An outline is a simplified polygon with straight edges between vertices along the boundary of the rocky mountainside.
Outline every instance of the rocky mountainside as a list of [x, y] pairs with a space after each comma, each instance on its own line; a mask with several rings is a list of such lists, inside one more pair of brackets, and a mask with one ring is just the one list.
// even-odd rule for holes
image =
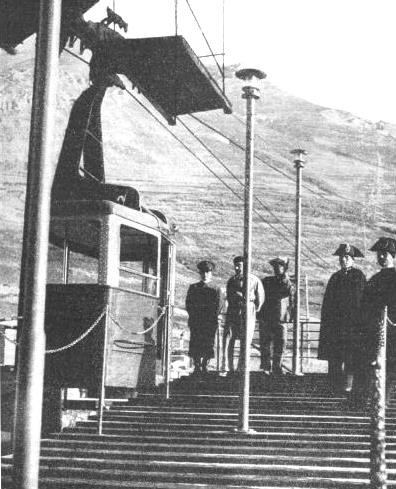
[[[371, 122], [338, 110], [317, 106], [283, 92], [265, 80], [257, 106], [255, 181], [255, 205], [253, 247], [253, 269], [260, 276], [270, 272], [268, 260], [281, 253], [291, 257], [293, 266], [295, 206], [295, 174], [289, 151], [299, 146], [307, 150], [308, 156], [303, 178], [303, 223], [302, 272], [308, 276], [311, 312], [317, 314], [326, 280], [337, 267], [337, 260], [331, 256], [338, 243], [348, 241], [366, 251], [379, 235], [395, 235], [396, 127], [384, 122]], [[207, 126], [188, 116], [183, 116], [177, 126], [168, 128], [178, 137], [231, 188], [232, 192], [212, 174], [126, 93], [112, 88], [105, 99], [103, 110], [106, 175], [108, 181], [126, 183], [139, 189], [145, 204], [161, 210], [178, 225], [177, 305], [182, 306], [188, 284], [196, 279], [195, 264], [199, 259], [210, 258], [218, 264], [216, 280], [223, 285], [232, 271], [232, 257], [243, 250], [243, 188], [234, 177], [244, 180], [244, 154], [232, 141], [244, 146], [245, 134], [244, 119], [245, 107], [238, 80], [234, 77], [235, 66], [227, 69], [226, 89], [235, 111], [231, 116], [218, 111], [196, 114]], [[0, 317], [15, 314], [17, 303], [33, 72], [33, 51], [12, 56], [0, 52], [0, 170], [1, 174], [0, 211], [2, 238], [0, 245]], [[88, 84], [88, 67], [65, 51], [61, 56], [60, 78], [57, 103], [56, 136], [54, 140], [54, 169], [72, 103]], [[367, 257], [360, 265], [370, 275], [375, 269], [375, 258], [367, 251]], [[214, 154], [210, 154], [192, 135], [198, 136]], [[136, 97], [148, 106], [142, 95], [133, 92]], [[191, 129], [191, 133], [183, 126], [182, 121]]]

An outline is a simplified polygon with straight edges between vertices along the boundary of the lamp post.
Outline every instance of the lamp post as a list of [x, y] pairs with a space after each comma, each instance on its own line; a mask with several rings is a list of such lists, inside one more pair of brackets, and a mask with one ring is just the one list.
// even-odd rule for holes
[[58, 72], [59, 40], [62, 2], [53, 0], [40, 0], [39, 24], [36, 42], [36, 50], [29, 151], [22, 262], [21, 271], [20, 310], [23, 314], [22, 329], [19, 333], [15, 426], [14, 431], [13, 487], [20, 489], [36, 489], [38, 485], [42, 409], [44, 370], [45, 342], [44, 322], [45, 308], [45, 293], [50, 212], [50, 194], [52, 177], [53, 133], [55, 124], [56, 93]]
[[301, 356], [300, 352], [301, 338], [300, 309], [300, 271], [301, 237], [301, 189], [302, 169], [305, 163], [304, 156], [307, 154], [305, 150], [301, 149], [296, 149], [289, 152], [295, 156], [294, 163], [296, 170], [296, 211], [295, 242], [295, 308], [293, 322], [293, 357], [292, 370], [294, 375], [301, 375]]
[[258, 69], [246, 68], [236, 72], [236, 76], [244, 82], [242, 98], [246, 99], [246, 147], [245, 170], [244, 215], [244, 316], [244, 333], [240, 351], [240, 364], [243, 369], [243, 373], [242, 386], [240, 394], [239, 425], [239, 430], [243, 432], [249, 432], [249, 401], [250, 379], [250, 341], [246, 341], [250, 338], [249, 329], [254, 327], [251, 306], [250, 297], [251, 251], [252, 225], [253, 191], [253, 172], [254, 150], [254, 124], [255, 102], [259, 97], [259, 93], [258, 82], [266, 77], [266, 74]]

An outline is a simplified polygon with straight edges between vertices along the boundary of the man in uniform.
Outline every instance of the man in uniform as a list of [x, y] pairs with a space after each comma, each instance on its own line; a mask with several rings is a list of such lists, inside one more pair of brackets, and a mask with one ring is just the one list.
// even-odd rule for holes
[[[289, 262], [288, 258], [284, 257], [278, 257], [269, 261], [274, 271], [274, 275], [266, 277], [262, 280], [263, 287], [265, 292], [265, 299], [264, 304], [258, 316], [260, 337], [261, 367], [266, 375], [270, 374], [272, 368], [272, 373], [276, 375], [282, 375], [282, 360], [287, 338], [287, 326], [285, 323], [291, 319], [294, 300], [294, 287], [287, 273]], [[273, 352], [271, 356], [271, 344]]]
[[355, 390], [354, 386], [352, 400], [361, 401], [367, 398], [368, 376], [370, 367], [376, 359], [378, 348], [378, 325], [385, 307], [387, 307], [388, 322], [387, 326], [386, 361], [386, 382], [387, 400], [390, 399], [396, 380], [396, 329], [395, 325], [396, 321], [396, 271], [394, 261], [396, 253], [396, 240], [388, 237], [381, 237], [369, 250], [377, 252], [377, 261], [382, 270], [371, 277], [365, 288], [362, 303], [362, 323], [363, 329], [360, 362], [360, 378]]
[[[244, 352], [242, 345], [245, 338], [244, 305], [244, 282], [243, 278], [244, 262], [243, 256], [238, 256], [233, 259], [235, 275], [230, 278], [227, 283], [227, 290], [226, 290], [228, 306], [226, 316], [224, 337], [230, 336], [228, 346], [228, 367], [230, 376], [234, 373], [234, 349], [236, 340], [240, 340], [240, 353], [238, 365], [238, 371], [241, 372]], [[251, 320], [248, 326], [247, 337], [248, 344], [251, 344], [255, 328], [256, 314], [260, 309], [264, 301], [264, 291], [261, 282], [255, 275], [251, 274], [250, 279], [249, 303], [251, 308]]]
[[343, 391], [349, 392], [352, 387], [355, 357], [357, 353], [356, 348], [360, 333], [360, 317], [362, 296], [366, 282], [366, 278], [362, 271], [354, 266], [354, 260], [364, 256], [357, 247], [347, 244], [340, 244], [334, 255], [339, 257], [340, 270], [331, 275], [324, 294], [321, 312], [321, 323], [318, 354], [319, 359], [328, 361], [328, 378], [330, 387], [334, 392]]
[[186, 309], [189, 315], [188, 324], [190, 331], [189, 356], [194, 360], [194, 374], [206, 374], [208, 361], [214, 357], [214, 340], [218, 325], [218, 318], [222, 305], [222, 296], [221, 289], [212, 283], [212, 272], [216, 266], [212, 262], [206, 260], [198, 263], [197, 266], [201, 279], [198, 283], [191, 284], [188, 290], [186, 300]]

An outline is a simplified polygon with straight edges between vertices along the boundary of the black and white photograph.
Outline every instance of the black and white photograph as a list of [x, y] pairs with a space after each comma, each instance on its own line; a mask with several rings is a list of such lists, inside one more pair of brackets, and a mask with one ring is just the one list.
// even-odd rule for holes
[[391, 0], [0, 0], [0, 249], [1, 489], [378, 489], [396, 487], [396, 2]]

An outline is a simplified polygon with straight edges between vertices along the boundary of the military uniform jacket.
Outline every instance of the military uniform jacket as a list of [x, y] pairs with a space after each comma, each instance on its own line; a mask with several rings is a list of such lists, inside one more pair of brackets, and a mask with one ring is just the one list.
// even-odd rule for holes
[[339, 359], [344, 360], [353, 355], [360, 334], [361, 312], [361, 307], [363, 292], [366, 282], [365, 276], [360, 269], [353, 267], [347, 270], [340, 270], [333, 274], [330, 278], [326, 288], [323, 300], [321, 312], [321, 322], [319, 342], [318, 358], [326, 360], [333, 359]]
[[214, 338], [218, 325], [218, 318], [222, 305], [222, 295], [220, 287], [210, 283], [205, 283], [201, 281], [193, 284], [189, 287], [186, 298], [186, 309], [189, 315], [188, 324], [190, 331], [190, 356], [208, 356], [210, 359], [213, 355], [213, 348]]
[[[387, 305], [387, 312], [389, 320], [393, 323], [396, 323], [396, 268], [383, 268], [369, 280], [364, 291], [362, 306], [362, 327], [363, 331], [362, 342], [362, 348], [365, 359], [374, 360], [378, 346], [378, 323], [381, 319], [383, 310]], [[387, 330], [387, 366], [396, 371], [396, 328], [388, 323]]]
[[295, 288], [288, 276], [280, 277], [274, 275], [263, 278], [262, 282], [265, 293], [265, 301], [258, 315], [259, 320], [263, 321], [266, 323], [277, 324], [289, 321], [292, 313], [294, 302], [294, 294]]
[[[227, 308], [226, 321], [226, 329], [231, 328], [237, 335], [242, 323], [243, 303], [243, 294], [244, 284], [243, 277], [234, 275], [228, 280], [226, 289], [228, 306]], [[249, 300], [252, 306], [252, 318], [255, 323], [255, 313], [261, 309], [265, 297], [263, 288], [260, 280], [255, 275], [251, 274], [250, 277], [250, 283]]]

